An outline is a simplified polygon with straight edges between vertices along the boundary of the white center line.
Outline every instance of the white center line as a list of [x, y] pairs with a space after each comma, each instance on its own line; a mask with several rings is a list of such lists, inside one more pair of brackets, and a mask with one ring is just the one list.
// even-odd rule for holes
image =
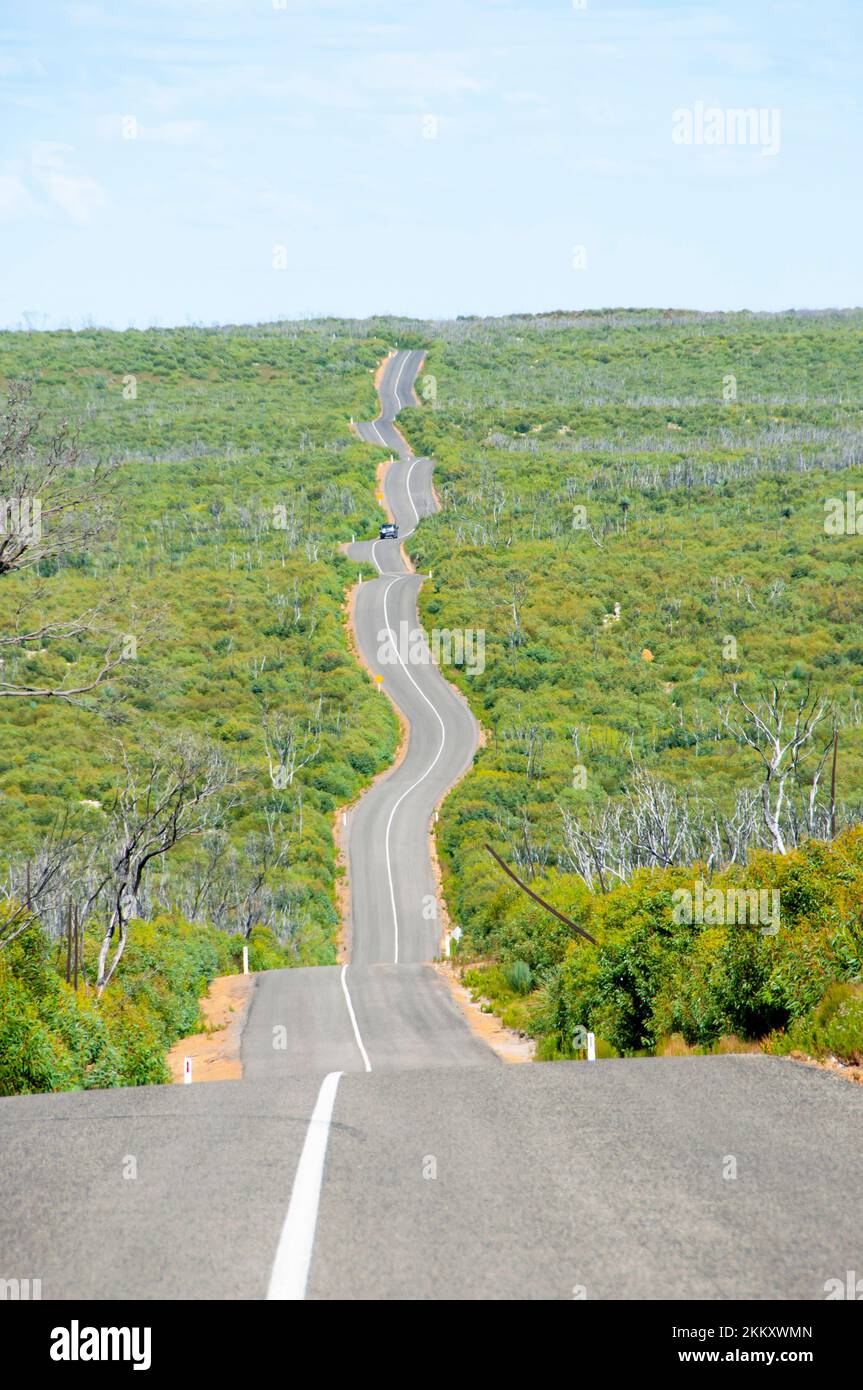
[[[414, 459], [408, 472], [406, 483], [407, 496], [416, 518], [414, 531], [419, 522], [419, 514], [411, 492], [410, 483], [413, 470], [420, 459]], [[414, 534], [412, 532], [407, 534]]]
[[308, 1127], [274, 1261], [267, 1293], [267, 1300], [304, 1300], [313, 1252], [317, 1218], [331, 1122], [339, 1081], [343, 1073], [336, 1071], [328, 1074], [322, 1083]]
[[[267, 1292], [268, 1301], [301, 1301], [305, 1299], [314, 1248], [315, 1235], [330, 1131], [338, 1086], [343, 1072], [337, 1071], [328, 1074], [323, 1080], [309, 1124], [296, 1172], [289, 1205], [280, 1235]], [[394, 923], [394, 957], [398, 963], [398, 924], [389, 845], [390, 831], [395, 813], [402, 800], [428, 776], [441, 756], [446, 742], [446, 729], [439, 713], [409, 672], [398, 650], [388, 618], [387, 595], [397, 578], [393, 578], [384, 595], [384, 619], [399, 661], [408, 678], [431, 709], [440, 724], [442, 737], [437, 754], [427, 769], [398, 799], [391, 810], [386, 829], [385, 842], [387, 868]], [[355, 1038], [366, 1072], [371, 1072], [372, 1067], [362, 1040], [347, 984], [347, 966], [341, 970], [341, 984]], [[402, 370], [410, 355], [405, 354], [396, 380], [395, 399], [399, 406], [398, 385]], [[407, 480], [408, 496], [418, 522], [419, 518], [410, 490], [410, 469]], [[378, 569], [382, 573], [373, 545], [372, 554]], [[374, 424], [375, 434], [385, 443]]]
[[347, 964], [342, 966], [341, 977], [341, 982], [344, 995], [356, 1042], [364, 1062], [365, 1072], [372, 1072], [372, 1067], [362, 1040], [346, 981]]
[[390, 833], [395, 814], [402, 801], [429, 776], [442, 755], [446, 742], [446, 730], [444, 722], [438, 710], [418, 684], [403, 661], [389, 621], [387, 605], [387, 598], [391, 588], [399, 580], [393, 579], [384, 592], [384, 618], [391, 645], [406, 675], [436, 717], [441, 729], [441, 743], [434, 758], [422, 775], [401, 794], [391, 809], [385, 832], [385, 854], [394, 927], [394, 963], [398, 964], [399, 952], [399, 927], [390, 854]]
[[398, 414], [402, 406], [398, 392], [398, 388], [401, 376], [405, 366], [410, 356], [408, 352], [403, 358], [397, 375], [394, 387], [394, 392], [397, 409], [395, 413]]
[[[395, 814], [402, 801], [429, 776], [442, 755], [446, 742], [446, 728], [438, 710], [413, 677], [402, 659], [388, 617], [387, 598], [390, 590], [398, 578], [413, 577], [407, 573], [393, 576], [383, 595], [384, 619], [392, 647], [408, 678], [434, 714], [441, 728], [441, 743], [433, 760], [423, 774], [400, 795], [390, 811], [385, 832], [385, 854], [394, 932], [394, 964], [399, 962], [399, 925], [393, 878], [390, 847], [390, 835]], [[414, 457], [406, 478], [407, 496], [418, 524], [420, 519], [410, 486], [413, 470], [419, 460]], [[343, 985], [358, 1043], [366, 1063], [367, 1059], [354, 1018], [343, 974]], [[411, 354], [406, 353], [400, 364], [394, 388], [396, 406], [400, 406], [398, 387], [402, 372]], [[387, 577], [376, 556], [377, 541], [372, 546], [372, 558], [381, 577]], [[392, 417], [384, 417], [383, 405], [378, 419], [390, 423]], [[400, 537], [402, 541], [414, 533], [415, 527]], [[372, 427], [384, 443], [382, 437], [373, 421]], [[369, 1063], [366, 1070], [372, 1070]]]

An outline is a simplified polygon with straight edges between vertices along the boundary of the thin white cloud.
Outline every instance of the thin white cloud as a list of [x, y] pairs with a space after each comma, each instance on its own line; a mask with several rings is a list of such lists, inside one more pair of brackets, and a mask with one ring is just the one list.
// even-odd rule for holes
[[209, 129], [208, 122], [197, 118], [178, 119], [150, 122], [140, 118], [131, 111], [121, 114], [106, 115], [95, 120], [92, 127], [99, 137], [107, 141], [126, 140], [138, 140], [172, 146], [182, 146], [199, 145], [204, 139]]
[[106, 200], [104, 190], [94, 178], [77, 172], [70, 162], [71, 147], [58, 142], [38, 142], [32, 148], [28, 166], [10, 166], [0, 177], [0, 214], [6, 218], [37, 214], [52, 205], [77, 225], [85, 225]]
[[14, 55], [10, 54], [0, 54], [0, 76], [3, 80], [22, 78], [42, 78], [45, 74], [46, 68], [37, 55], [33, 54]]
[[102, 28], [110, 23], [110, 18], [104, 9], [96, 4], [79, 3], [69, 6], [66, 12], [70, 22], [77, 26], [97, 26]]
[[105, 199], [104, 192], [96, 181], [89, 177], [71, 175], [50, 171], [45, 174], [41, 180], [42, 186], [49, 198], [77, 225], [83, 225], [89, 222], [94, 211], [104, 205]]
[[29, 215], [35, 210], [36, 204], [21, 178], [16, 173], [0, 174], [0, 218], [8, 220]]
[[141, 131], [142, 139], [172, 145], [184, 146], [198, 143], [205, 134], [207, 127], [206, 122], [194, 119], [166, 121], [152, 127], [144, 125]]
[[381, 91], [418, 92], [439, 96], [462, 96], [479, 93], [488, 89], [490, 83], [465, 70], [465, 59], [460, 55], [443, 52], [423, 54], [404, 52], [392, 52], [365, 56], [356, 70], [357, 81], [364, 87], [377, 93]]

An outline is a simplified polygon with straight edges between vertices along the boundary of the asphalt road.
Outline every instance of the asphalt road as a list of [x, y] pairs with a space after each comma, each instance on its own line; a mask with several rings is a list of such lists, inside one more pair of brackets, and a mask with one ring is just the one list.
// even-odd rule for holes
[[265, 972], [256, 978], [254, 999], [243, 1034], [241, 1054], [246, 1079], [271, 1078], [339, 1070], [344, 1072], [458, 1065], [498, 1066], [495, 1055], [470, 1033], [445, 981], [425, 965], [356, 966], [356, 965]]
[[[411, 725], [407, 755], [360, 802], [347, 829], [353, 904], [350, 965], [259, 975], [242, 1043], [244, 1078], [239, 1082], [0, 1099], [0, 1279], [42, 1279], [42, 1298], [391, 1299], [822, 1299], [826, 1281], [860, 1268], [863, 1090], [822, 1071], [764, 1056], [650, 1059], [505, 1067], [470, 1033], [446, 985], [426, 962], [440, 952], [427, 834], [434, 805], [471, 760], [477, 735], [472, 718], [432, 664], [381, 660], [382, 634], [403, 620], [415, 627], [418, 578], [407, 571], [399, 543], [362, 542], [351, 553], [373, 558], [381, 577], [362, 586], [357, 605], [359, 645]], [[411, 398], [421, 353], [399, 353], [389, 360], [381, 384], [382, 416], [358, 432], [395, 453], [386, 486], [388, 505], [404, 533], [434, 508], [429, 461], [412, 458], [391, 420]]]
[[396, 460], [386, 473], [385, 490], [387, 509], [399, 527], [399, 540], [358, 543], [348, 550], [353, 559], [371, 561], [382, 576], [360, 587], [355, 607], [355, 626], [360, 650], [369, 669], [383, 677], [383, 685], [411, 726], [408, 748], [402, 762], [361, 800], [348, 825], [352, 916], [351, 960], [357, 964], [424, 962], [440, 954], [440, 921], [428, 845], [430, 819], [439, 800], [470, 765], [479, 740], [474, 716], [433, 664], [428, 641], [418, 638], [417, 595], [423, 580], [408, 569], [401, 546], [422, 518], [437, 509], [431, 486], [432, 462], [415, 457], [391, 420], [399, 408], [414, 401], [411, 388], [424, 354], [405, 351], [389, 358], [380, 386], [381, 416], [375, 423], [357, 425], [358, 432], [371, 442], [384, 442]]
[[393, 460], [383, 485], [387, 512], [399, 524], [399, 541], [364, 540], [349, 547], [351, 558], [373, 564], [381, 577], [360, 586], [355, 603], [355, 628], [362, 657], [409, 723], [409, 740], [401, 761], [368, 791], [349, 815], [345, 831], [349, 868], [351, 912], [348, 968], [267, 972], [259, 977], [242, 1044], [244, 1075], [252, 1079], [313, 1071], [498, 1064], [494, 1055], [471, 1034], [445, 983], [426, 963], [441, 955], [441, 920], [430, 856], [429, 829], [436, 804], [471, 763], [478, 741], [477, 722], [431, 660], [428, 645], [418, 640], [417, 594], [423, 578], [410, 571], [401, 545], [421, 518], [437, 510], [431, 485], [432, 461], [415, 457], [392, 421], [402, 406], [417, 403], [412, 387], [424, 355], [416, 351], [392, 354], [379, 381], [381, 411], [377, 421], [355, 425], [358, 435], [386, 449]]
[[[321, 1075], [7, 1099], [1, 1102], [0, 1277], [42, 1278], [42, 1298], [296, 1298], [299, 1284], [315, 1299], [823, 1299], [825, 1281], [860, 1270], [863, 1088], [786, 1060], [746, 1056], [354, 1072], [339, 1079], [331, 1125], [309, 1119], [321, 1090]], [[286, 1257], [279, 1241], [311, 1135], [327, 1142], [319, 1207], [313, 1184], [301, 1183], [305, 1229], [295, 1210]], [[134, 1158], [138, 1176], [125, 1177]]]

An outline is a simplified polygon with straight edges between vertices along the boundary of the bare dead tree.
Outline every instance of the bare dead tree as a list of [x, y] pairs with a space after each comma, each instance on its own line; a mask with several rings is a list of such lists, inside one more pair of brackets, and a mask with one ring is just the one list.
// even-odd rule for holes
[[11, 383], [0, 425], [0, 576], [41, 565], [46, 561], [85, 551], [104, 530], [112, 515], [108, 502], [114, 465], [85, 458], [75, 431], [65, 422], [45, 432], [43, 413], [33, 407], [31, 386], [26, 382]]
[[264, 746], [271, 779], [275, 787], [282, 789], [291, 785], [297, 772], [316, 758], [321, 748], [323, 720], [322, 695], [307, 716], [266, 713], [262, 721]]
[[129, 922], [140, 913], [140, 893], [147, 869], [182, 842], [216, 826], [237, 800], [230, 792], [232, 774], [219, 749], [184, 736], [152, 754], [140, 769], [133, 768], [125, 749], [120, 749], [124, 776], [108, 814], [110, 830], [96, 850], [89, 869], [90, 891], [82, 913], [85, 918], [97, 907], [105, 912], [106, 922], [98, 959], [97, 988], [101, 995], [116, 970], [126, 946]]
[[[80, 704], [84, 696], [105, 685], [129, 658], [127, 650], [128, 634], [112, 631], [105, 625], [105, 608], [95, 608], [67, 622], [49, 621], [25, 632], [19, 631], [0, 633], [0, 698], [28, 698], [60, 700], [72, 704]], [[101, 650], [85, 676], [56, 683], [30, 684], [7, 680], [5, 676], [6, 660], [2, 653], [10, 648], [19, 655], [26, 655], [30, 650], [26, 643], [39, 643], [39, 655], [44, 650], [42, 644], [58, 638], [79, 639], [98, 638]], [[144, 628], [142, 624], [135, 635], [136, 642], [143, 634]]]
[[757, 793], [746, 787], [737, 789], [734, 805], [730, 812], [714, 811], [712, 819], [715, 827], [715, 847], [711, 862], [718, 863], [745, 864], [750, 847], [758, 842], [758, 809], [759, 801]]
[[642, 769], [636, 768], [627, 790], [627, 798], [629, 809], [629, 838], [637, 862], [648, 862], [668, 866], [678, 862], [682, 850], [689, 847], [692, 839], [692, 816], [688, 803], [676, 794], [673, 788], [659, 779], [651, 776]]
[[[69, 620], [43, 619], [34, 613], [35, 597], [20, 603], [10, 617], [7, 632], [0, 631], [0, 698], [30, 698], [58, 700], [85, 707], [89, 703], [82, 698], [106, 685], [130, 661], [137, 657], [138, 647], [154, 634], [162, 631], [165, 613], [154, 608], [141, 613], [132, 602], [120, 613], [129, 596], [114, 593], [111, 599]], [[58, 682], [26, 683], [6, 678], [7, 653], [13, 665], [20, 659], [27, 660], [50, 653], [50, 643], [58, 639], [79, 641], [86, 653], [95, 648], [93, 655], [88, 658], [86, 672], [76, 678], [72, 675]]]
[[[722, 807], [690, 788], [677, 789], [649, 772], [635, 768], [623, 799], [577, 815], [569, 807], [561, 806], [563, 841], [561, 862], [578, 875], [591, 890], [607, 891], [612, 880], [627, 881], [638, 868], [700, 863], [708, 876], [721, 866], [732, 863], [745, 864], [751, 848], [777, 849], [764, 815], [761, 789], [738, 787], [731, 809]], [[807, 835], [826, 837], [831, 811], [817, 805], [809, 782], [799, 818], [791, 797], [786, 796], [780, 809], [779, 831], [783, 839], [794, 839], [794, 844]], [[859, 813], [857, 808], [845, 806], [842, 810], [843, 823], [850, 823]], [[825, 763], [825, 753], [821, 753], [813, 783]]]
[[26, 857], [18, 856], [8, 864], [0, 884], [0, 901], [4, 908], [0, 921], [0, 950], [7, 946], [37, 920], [48, 927], [51, 935], [59, 932], [63, 901], [68, 902], [75, 879], [75, 859], [84, 840], [83, 834], [71, 830], [69, 812], [60, 815], [34, 854]]
[[509, 571], [505, 577], [507, 597], [499, 606], [504, 607], [509, 613], [512, 624], [507, 638], [508, 646], [517, 647], [523, 645], [525, 638], [522, 626], [522, 611], [529, 591], [528, 584], [523, 575], [516, 571]]
[[244, 847], [246, 861], [251, 867], [243, 887], [242, 895], [238, 894], [234, 919], [241, 934], [247, 940], [256, 925], [265, 925], [272, 912], [273, 902], [268, 880], [273, 872], [282, 867], [287, 860], [289, 846], [285, 839], [279, 846], [272, 835], [258, 832], [248, 837]]
[[[823, 834], [826, 838], [829, 827], [831, 839], [835, 834], [835, 802], [832, 802], [831, 809], [822, 811], [818, 802], [821, 779], [829, 756], [833, 750], [838, 730], [838, 712], [832, 704], [829, 708], [831, 723], [829, 736], [820, 753], [811, 744], [794, 747], [791, 754], [793, 779], [803, 807], [803, 833], [810, 838], [816, 838]], [[808, 769], [804, 776], [803, 765], [812, 758], [816, 759], [807, 785]], [[795, 845], [804, 836], [797, 831], [798, 819], [794, 815]]]
[[525, 758], [525, 781], [541, 781], [543, 774], [543, 763], [546, 744], [549, 738], [549, 731], [547, 727], [536, 723], [527, 717], [522, 716], [522, 712], [519, 708], [518, 714], [520, 721], [502, 728], [500, 736], [508, 753], [511, 747]]
[[629, 837], [622, 827], [623, 808], [610, 802], [603, 813], [576, 817], [566, 808], [562, 808], [564, 844], [563, 860], [582, 880], [592, 892], [598, 886], [602, 893], [608, 892], [612, 877], [624, 882], [630, 876], [633, 867], [629, 851]]
[[[44, 567], [87, 551], [112, 523], [115, 465], [87, 458], [68, 422], [46, 429], [43, 414], [33, 406], [31, 387], [26, 383], [12, 383], [0, 422], [0, 579], [11, 583], [9, 616], [0, 629], [0, 697], [13, 698], [61, 699], [72, 703], [106, 683], [126, 658], [126, 634], [119, 635], [108, 622], [109, 610], [116, 606], [116, 597], [70, 618], [58, 618], [44, 612], [49, 586], [41, 575]], [[47, 645], [58, 640], [76, 640], [86, 648], [95, 641], [99, 650], [85, 676], [58, 682], [24, 682], [6, 678], [8, 657], [42, 655]], [[27, 578], [13, 584], [9, 576], [26, 574]]]
[[[803, 765], [819, 751], [813, 741], [816, 729], [832, 711], [832, 706], [809, 687], [795, 700], [788, 693], [787, 681], [773, 686], [750, 703], [741, 694], [739, 682], [732, 684], [732, 695], [743, 715], [735, 716], [730, 705], [723, 710], [723, 724], [737, 742], [752, 749], [760, 761], [764, 773], [761, 791], [762, 814], [775, 852], [786, 853], [786, 837], [783, 829], [786, 807], [786, 785], [790, 776], [793, 783], [801, 784]], [[807, 817], [810, 822], [814, 815], [818, 785], [827, 754], [832, 745], [834, 725], [831, 721], [830, 739], [818, 756], [807, 803]]]
[[248, 835], [240, 848], [233, 844], [222, 828], [208, 828], [200, 836], [200, 852], [168, 879], [164, 874], [161, 883], [148, 893], [144, 884], [140, 904], [148, 916], [160, 905], [171, 904], [189, 921], [206, 922], [232, 935], [242, 934], [247, 940], [255, 926], [269, 927], [281, 939], [290, 938], [302, 923], [296, 912], [296, 893], [283, 880], [282, 873], [288, 866], [292, 834], [283, 830], [281, 814], [271, 807], [264, 811], [265, 827]]
[[207, 916], [214, 920], [221, 917], [228, 900], [228, 892], [224, 870], [225, 863], [233, 852], [226, 832], [217, 826], [203, 832], [200, 837], [201, 854], [196, 857], [186, 874], [182, 886], [177, 886], [176, 897], [183, 893], [183, 913], [189, 921], [196, 922]]

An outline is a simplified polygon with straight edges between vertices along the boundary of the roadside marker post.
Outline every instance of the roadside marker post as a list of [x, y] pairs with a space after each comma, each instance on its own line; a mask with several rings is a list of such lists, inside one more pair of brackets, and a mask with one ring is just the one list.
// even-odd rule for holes
[[192, 1081], [192, 1057], [184, 1057], [184, 1084], [190, 1084]]
[[444, 939], [444, 951], [446, 959], [450, 957], [451, 947], [451, 933], [447, 932]]
[[249, 975], [249, 963], [248, 946], [243, 946], [243, 975]]
[[595, 1038], [594, 1033], [588, 1031], [587, 1038], [587, 1061], [596, 1061]]

